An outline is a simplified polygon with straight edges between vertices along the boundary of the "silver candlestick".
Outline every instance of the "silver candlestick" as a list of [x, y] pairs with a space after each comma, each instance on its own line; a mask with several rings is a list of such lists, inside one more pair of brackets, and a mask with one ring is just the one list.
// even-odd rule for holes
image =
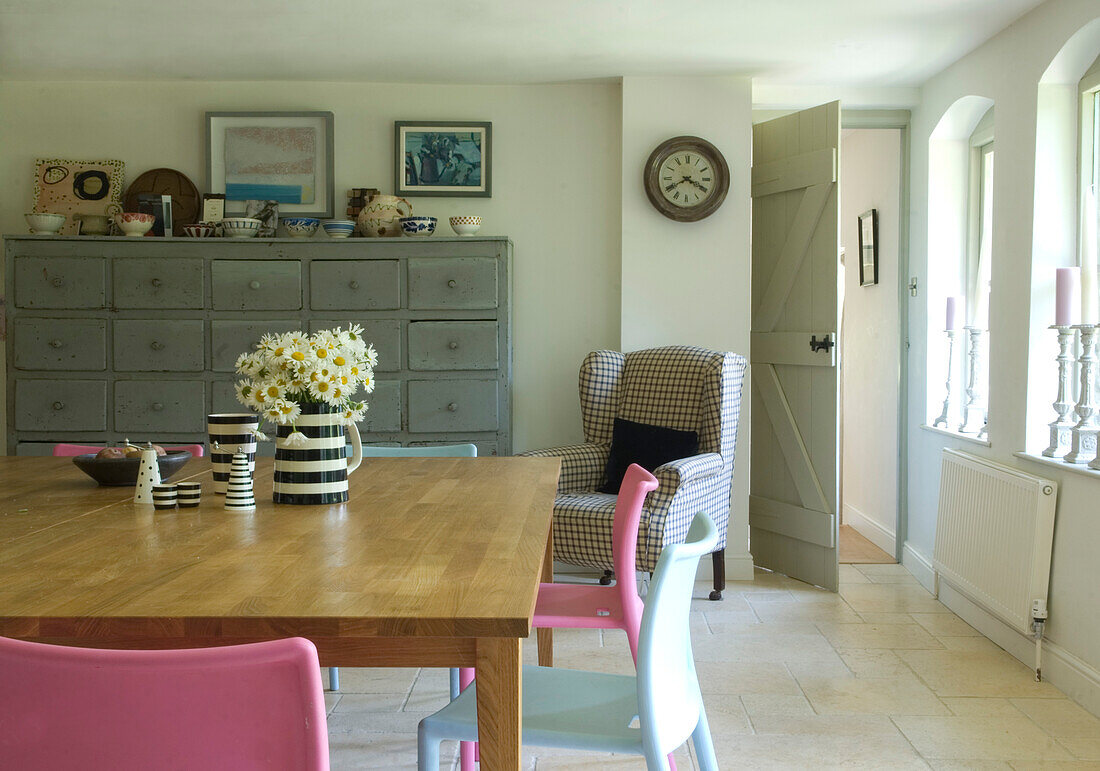
[[1041, 454], [1047, 457], [1060, 457], [1069, 450], [1072, 429], [1076, 421], [1068, 415], [1073, 405], [1069, 400], [1069, 367], [1072, 361], [1069, 350], [1075, 335], [1074, 327], [1067, 325], [1053, 325], [1049, 328], [1057, 331], [1059, 350], [1056, 360], [1058, 364], [1058, 390], [1056, 400], [1052, 405], [1057, 415], [1056, 419], [1049, 424], [1050, 432], [1050, 444]]
[[1088, 463], [1097, 456], [1097, 435], [1099, 428], [1096, 417], [1096, 406], [1093, 400], [1093, 394], [1095, 382], [1094, 369], [1096, 362], [1095, 346], [1098, 327], [1094, 325], [1075, 325], [1080, 334], [1082, 351], [1078, 360], [1080, 373], [1080, 390], [1075, 410], [1079, 419], [1071, 431], [1070, 451], [1062, 458], [1065, 462], [1076, 464]]
[[977, 434], [985, 424], [985, 410], [982, 400], [981, 390], [978, 380], [980, 369], [980, 352], [981, 340], [984, 330], [975, 326], [966, 326], [965, 328], [969, 335], [969, 348], [968, 352], [969, 366], [968, 382], [966, 391], [967, 399], [964, 409], [964, 420], [958, 429], [960, 433]]
[[954, 347], [957, 330], [953, 329], [944, 330], [948, 338], [947, 353], [946, 393], [940, 416], [935, 419], [932, 427], [947, 426], [952, 406], [953, 388], [953, 371]]

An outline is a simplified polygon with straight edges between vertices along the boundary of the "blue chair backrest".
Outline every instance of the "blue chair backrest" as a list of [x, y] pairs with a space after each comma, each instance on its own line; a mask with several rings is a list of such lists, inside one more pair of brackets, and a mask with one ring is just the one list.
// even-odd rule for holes
[[718, 532], [710, 518], [703, 512], [695, 516], [684, 543], [666, 546], [660, 555], [646, 600], [640, 629], [637, 666], [639, 713], [644, 742], [653, 748], [657, 756], [666, 754], [690, 736], [698, 722], [700, 711], [700, 694], [690, 642], [689, 615], [696, 574], [700, 557], [713, 551], [718, 542]]
[[362, 458], [375, 457], [477, 457], [477, 447], [473, 444], [459, 444], [455, 445], [412, 447], [362, 446]]

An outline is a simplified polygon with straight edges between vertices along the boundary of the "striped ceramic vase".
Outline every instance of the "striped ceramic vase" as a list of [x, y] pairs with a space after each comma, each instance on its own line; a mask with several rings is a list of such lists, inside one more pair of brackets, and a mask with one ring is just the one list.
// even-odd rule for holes
[[[348, 475], [358, 467], [361, 460], [360, 434], [354, 424], [348, 426], [353, 453], [350, 463], [346, 455], [346, 443], [343, 426], [336, 422], [335, 409], [326, 404], [302, 403], [302, 413], [293, 426], [277, 426], [276, 451], [274, 467], [274, 502], [279, 503], [306, 504], [328, 504], [346, 502], [348, 498]], [[307, 437], [305, 442], [293, 447], [287, 447], [286, 439], [295, 428]]]
[[228, 480], [224, 507], [229, 510], [250, 511], [255, 510], [255, 503], [252, 472], [249, 467], [249, 462], [246, 454], [239, 452], [232, 455], [230, 475]]
[[247, 457], [250, 472], [255, 470], [256, 437], [253, 432], [258, 431], [259, 417], [256, 413], [221, 413], [208, 415], [209, 452], [212, 465], [214, 493], [225, 495], [233, 454], [242, 451]]

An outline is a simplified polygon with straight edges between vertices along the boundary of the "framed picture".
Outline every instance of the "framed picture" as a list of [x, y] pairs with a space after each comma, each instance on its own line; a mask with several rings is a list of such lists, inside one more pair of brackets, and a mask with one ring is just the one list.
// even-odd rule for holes
[[491, 122], [435, 121], [396, 121], [395, 126], [395, 194], [401, 196], [491, 197], [491, 176], [492, 126]]
[[207, 142], [208, 191], [225, 195], [225, 216], [243, 216], [246, 202], [250, 200], [278, 201], [281, 214], [325, 218], [334, 217], [333, 112], [206, 112]]
[[872, 209], [859, 216], [860, 285], [864, 287], [876, 285], [878, 281], [878, 251], [877, 246], [878, 236], [877, 209]]
[[60, 231], [61, 235], [78, 235], [78, 222], [73, 215], [85, 214], [112, 217], [123, 210], [122, 202], [124, 162], [120, 160], [71, 160], [55, 158], [38, 158], [35, 162], [35, 175], [33, 193], [33, 212], [46, 212], [66, 215], [66, 220]]

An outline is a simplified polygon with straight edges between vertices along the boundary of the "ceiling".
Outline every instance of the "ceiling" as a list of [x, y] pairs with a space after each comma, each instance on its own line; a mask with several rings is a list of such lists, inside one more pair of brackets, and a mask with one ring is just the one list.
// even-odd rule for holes
[[352, 81], [460, 83], [537, 83], [652, 75], [748, 74], [764, 84], [915, 86], [970, 51], [1038, 4], [1041, 0], [388, 0], [190, 0], [186, 2], [99, 0], [0, 0], [0, 80], [136, 80], [159, 79]]

